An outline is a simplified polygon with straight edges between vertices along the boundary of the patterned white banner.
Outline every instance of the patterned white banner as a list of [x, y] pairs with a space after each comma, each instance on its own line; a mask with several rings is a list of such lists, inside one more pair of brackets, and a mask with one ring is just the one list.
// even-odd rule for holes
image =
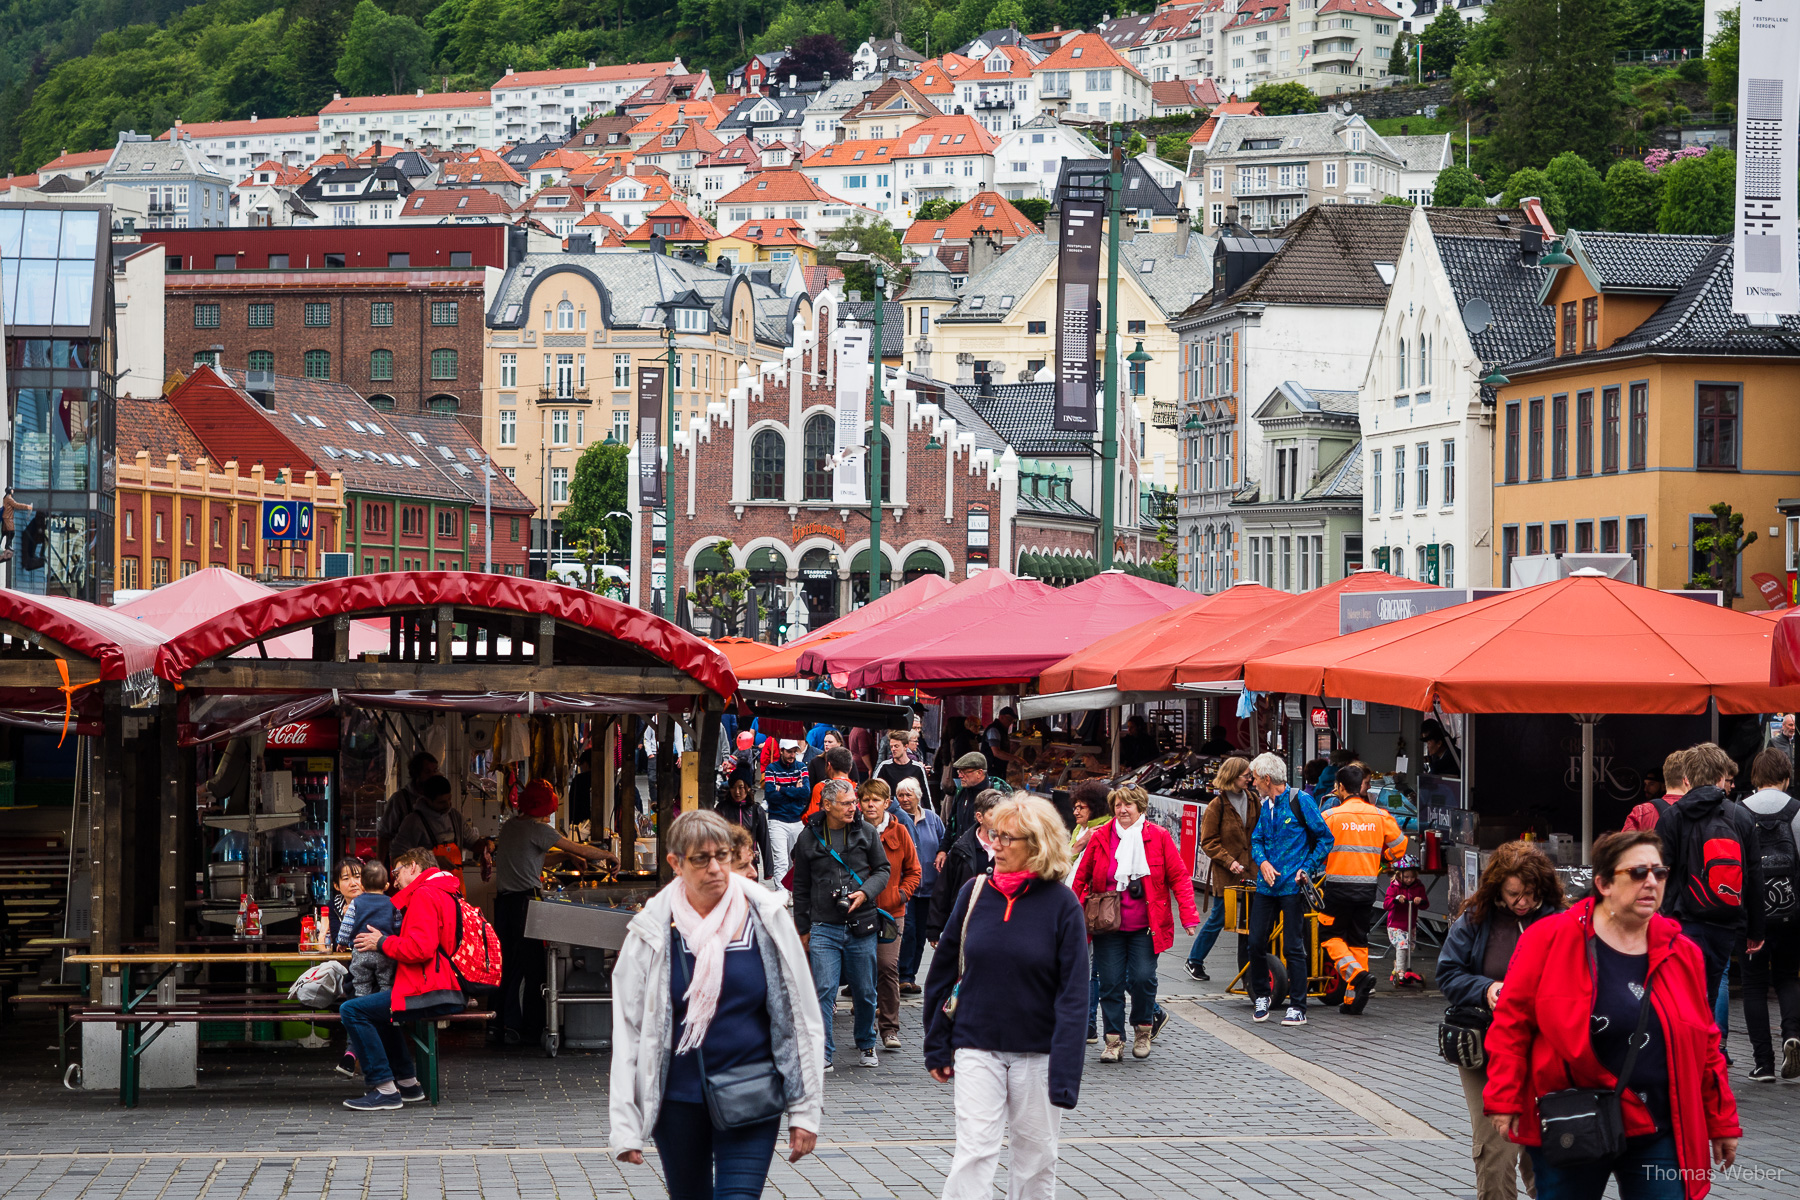
[[871, 330], [863, 329], [843, 329], [838, 334], [836, 377], [835, 461], [838, 465], [834, 473], [833, 502], [842, 505], [861, 505], [866, 503], [862, 457], [865, 438], [864, 425], [870, 377]]
[[1742, 314], [1800, 314], [1800, 246], [1796, 245], [1795, 130], [1790, 128], [1800, 96], [1800, 13], [1790, 0], [1742, 0], [1738, 114], [1739, 155], [1733, 311]]

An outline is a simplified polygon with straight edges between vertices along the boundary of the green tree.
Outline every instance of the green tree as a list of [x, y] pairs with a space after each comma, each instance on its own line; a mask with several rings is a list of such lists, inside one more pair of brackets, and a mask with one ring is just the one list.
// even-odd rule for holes
[[628, 459], [630, 447], [616, 443], [596, 442], [589, 445], [577, 459], [569, 491], [569, 500], [560, 517], [566, 541], [577, 544], [584, 540], [593, 540], [615, 548], [629, 547], [631, 540], [631, 520], [627, 517], [607, 517], [608, 512], [631, 512], [629, 493], [631, 482]]
[[1163, 133], [1156, 137], [1156, 153], [1158, 157], [1185, 172], [1188, 166], [1190, 149], [1189, 133]]
[[1573, 150], [1595, 163], [1606, 160], [1619, 117], [1614, 83], [1612, 0], [1497, 0], [1493, 15], [1501, 16], [1507, 26], [1507, 56], [1496, 63], [1494, 147], [1505, 167], [1514, 170], [1547, 160], [1565, 150]]
[[353, 95], [397, 94], [414, 90], [430, 67], [430, 40], [412, 18], [387, 14], [371, 0], [360, 0], [350, 22], [335, 74], [344, 92]]
[[914, 215], [915, 221], [941, 221], [949, 218], [959, 206], [955, 201], [945, 198], [931, 198], [920, 203]]
[[1265, 115], [1273, 116], [1315, 112], [1319, 110], [1319, 97], [1303, 84], [1296, 82], [1260, 84], [1250, 92], [1248, 100], [1259, 105]]
[[1721, 12], [1719, 29], [1706, 50], [1705, 62], [1707, 71], [1708, 97], [1716, 112], [1725, 105], [1735, 106], [1739, 95], [1738, 74], [1740, 31], [1740, 11], [1734, 6]]
[[1547, 182], [1562, 196], [1569, 228], [1594, 230], [1602, 227], [1605, 210], [1605, 184], [1603, 178], [1587, 160], [1572, 151], [1565, 151], [1549, 161], [1543, 172]]
[[1697, 526], [1693, 546], [1694, 552], [1704, 557], [1706, 565], [1705, 570], [1695, 573], [1688, 584], [1689, 588], [1722, 590], [1728, 602], [1743, 595], [1738, 586], [1738, 561], [1744, 549], [1755, 542], [1758, 536], [1755, 530], [1745, 532], [1743, 513], [1734, 512], [1730, 503], [1720, 502], [1709, 506], [1714, 518], [1704, 534]]
[[1514, 172], [1507, 180], [1500, 203], [1503, 208], [1515, 207], [1522, 198], [1536, 196], [1542, 202], [1545, 213], [1553, 226], [1560, 230], [1567, 228], [1567, 210], [1564, 198], [1542, 170], [1527, 168]]
[[1604, 182], [1604, 199], [1605, 227], [1610, 230], [1625, 232], [1651, 232], [1656, 230], [1661, 203], [1661, 177], [1649, 171], [1641, 161], [1624, 158], [1609, 169]]
[[1132, 130], [1127, 138], [1123, 153], [1128, 159], [1147, 152], [1148, 142], [1140, 131]]
[[1703, 156], [1676, 160], [1658, 172], [1662, 187], [1662, 201], [1656, 228], [1663, 233], [1722, 235], [1730, 232], [1735, 199], [1735, 157], [1727, 150], [1715, 149]]
[[1050, 208], [1050, 204], [1048, 200], [1041, 198], [1027, 198], [1012, 202], [1020, 212], [1035, 223], [1041, 230]]
[[[501, 0], [468, 0], [467, 5], [459, 5], [463, 16], [451, 29], [442, 53], [461, 72], [482, 72], [493, 74], [504, 68], [497, 65], [494, 55], [504, 42], [504, 15]], [[452, 7], [448, 4], [440, 7], [439, 12]]]
[[702, 574], [697, 572], [691, 599], [695, 608], [711, 613], [724, 625], [726, 636], [737, 636], [743, 628], [743, 622], [751, 592], [749, 571], [730, 567], [735, 548], [729, 540], [722, 539], [713, 544], [712, 551], [727, 567]]
[[[858, 213], [851, 218], [837, 231], [824, 240], [820, 247], [820, 264], [839, 266], [845, 273], [844, 289], [858, 291], [868, 298], [874, 294], [873, 266], [867, 262], [854, 261], [838, 262], [837, 254], [847, 251], [877, 255], [891, 263], [899, 263], [901, 254], [898, 235], [885, 219]], [[888, 272], [889, 294], [893, 294], [905, 280], [895, 278], [891, 267]]]
[[1467, 196], [1482, 194], [1481, 180], [1465, 167], [1454, 163], [1438, 172], [1433, 189], [1433, 204], [1442, 207], [1461, 206]]
[[1378, 203], [1384, 205], [1406, 207], [1416, 207], [1415, 203], [1411, 200], [1403, 196], [1393, 195], [1389, 195], [1383, 197]]
[[1448, 73], [1454, 66], [1469, 43], [1469, 30], [1455, 5], [1442, 6], [1434, 18], [1419, 34], [1418, 39], [1422, 49], [1424, 72], [1436, 75]]

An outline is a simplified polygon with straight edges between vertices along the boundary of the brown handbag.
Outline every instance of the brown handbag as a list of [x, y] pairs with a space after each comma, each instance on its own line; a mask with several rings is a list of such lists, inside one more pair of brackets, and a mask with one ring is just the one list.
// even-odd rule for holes
[[1116, 891], [1090, 893], [1082, 903], [1086, 925], [1090, 937], [1119, 931], [1122, 923], [1121, 902], [1121, 893]]

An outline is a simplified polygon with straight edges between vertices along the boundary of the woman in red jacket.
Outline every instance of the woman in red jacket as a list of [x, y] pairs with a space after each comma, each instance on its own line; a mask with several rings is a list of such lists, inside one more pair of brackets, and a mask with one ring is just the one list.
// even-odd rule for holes
[[1170, 894], [1174, 895], [1186, 933], [1192, 936], [1199, 924], [1190, 869], [1185, 868], [1174, 841], [1166, 830], [1145, 820], [1149, 795], [1140, 787], [1123, 787], [1109, 793], [1114, 820], [1091, 834], [1072, 885], [1077, 897], [1084, 901], [1090, 893], [1120, 892], [1120, 930], [1093, 937], [1093, 955], [1099, 975], [1106, 1044], [1100, 1061], [1121, 1062], [1124, 1027], [1124, 992], [1128, 986], [1132, 994], [1133, 1058], [1143, 1059], [1149, 1056], [1156, 1009], [1156, 957], [1170, 948], [1174, 939]]
[[[1621, 831], [1601, 838], [1592, 849], [1595, 896], [1532, 925], [1518, 942], [1486, 1041], [1488, 1078], [1483, 1107], [1500, 1132], [1528, 1148], [1535, 1169], [1539, 1200], [1598, 1199], [1615, 1176], [1623, 1200], [1700, 1200], [1710, 1191], [1710, 1164], [1732, 1165], [1741, 1132], [1705, 987], [1704, 959], [1676, 922], [1658, 914], [1667, 878], [1658, 837], [1653, 831]], [[1647, 995], [1651, 1017], [1622, 1100], [1627, 1144], [1620, 1157], [1581, 1165], [1551, 1165], [1543, 1155], [1538, 1099], [1567, 1088], [1614, 1088]]]

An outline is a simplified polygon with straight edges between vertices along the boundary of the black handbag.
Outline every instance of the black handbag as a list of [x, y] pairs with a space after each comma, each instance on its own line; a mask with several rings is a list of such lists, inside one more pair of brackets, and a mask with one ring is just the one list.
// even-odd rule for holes
[[1638, 1053], [1647, 1040], [1646, 1030], [1652, 1012], [1647, 986], [1637, 1026], [1629, 1041], [1629, 1050], [1614, 1089], [1572, 1088], [1550, 1093], [1538, 1099], [1541, 1134], [1541, 1152], [1548, 1163], [1560, 1167], [1581, 1166], [1610, 1161], [1624, 1152], [1626, 1140], [1621, 1095], [1633, 1073]]
[[1484, 1041], [1486, 1031], [1492, 1021], [1492, 1013], [1483, 1005], [1454, 1005], [1447, 1008], [1438, 1029], [1438, 1054], [1449, 1064], [1473, 1070], [1482, 1069], [1486, 1064]]
[[[710, 1121], [716, 1130], [735, 1129], [757, 1124], [779, 1117], [787, 1107], [783, 1080], [773, 1060], [749, 1063], [716, 1072], [708, 1071], [702, 1047], [696, 1046], [694, 1050], [702, 1082], [702, 1089]], [[676, 958], [683, 981], [681, 989], [685, 993], [687, 976], [685, 958], [676, 938], [672, 935], [670, 951]]]

